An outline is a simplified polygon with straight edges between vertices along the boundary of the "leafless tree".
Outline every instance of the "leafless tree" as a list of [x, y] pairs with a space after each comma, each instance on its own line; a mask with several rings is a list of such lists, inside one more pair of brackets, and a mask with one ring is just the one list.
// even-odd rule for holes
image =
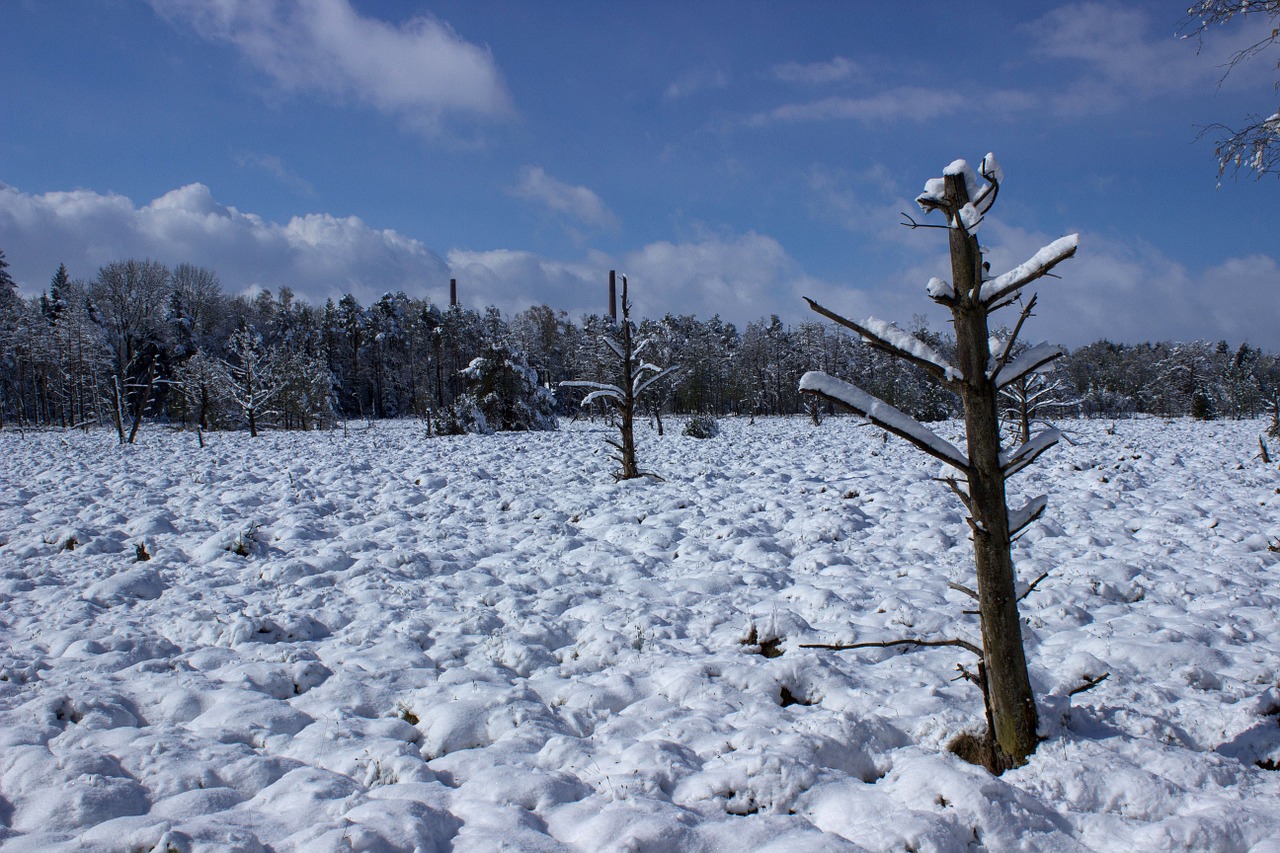
[[[170, 274], [168, 268], [156, 261], [131, 259], [102, 266], [90, 291], [94, 312], [105, 330], [115, 358], [115, 373], [109, 386], [113, 407], [113, 416], [121, 443], [132, 442], [149, 404], [157, 375], [157, 364], [170, 290]], [[124, 422], [127, 416], [133, 419], [126, 439]]]
[[1014, 358], [1014, 347], [1035, 299], [1026, 304], [1008, 340], [992, 351], [988, 319], [994, 311], [1018, 302], [1023, 288], [1075, 254], [1078, 235], [1065, 236], [1044, 247], [1026, 262], [997, 277], [988, 278], [976, 232], [1000, 190], [1002, 172], [990, 153], [982, 162], [978, 175], [963, 160], [952, 163], [940, 178], [930, 180], [916, 202], [926, 212], [942, 212], [946, 225], [925, 226], [908, 217], [908, 226], [946, 229], [950, 245], [952, 283], [934, 277], [927, 285], [928, 296], [951, 311], [957, 361], [954, 365], [916, 336], [875, 318], [854, 323], [809, 300], [812, 309], [857, 333], [872, 346], [920, 368], [937, 383], [958, 396], [963, 404], [967, 446], [964, 451], [907, 415], [854, 386], [820, 372], [807, 372], [799, 382], [802, 391], [858, 411], [874, 424], [903, 439], [955, 470], [942, 479], [966, 507], [974, 544], [977, 590], [956, 586], [978, 600], [981, 644], [961, 639], [891, 641], [891, 644], [944, 645], [966, 648], [978, 656], [977, 674], [961, 670], [983, 690], [989, 729], [985, 741], [988, 766], [997, 771], [1022, 764], [1037, 746], [1037, 710], [1027, 668], [1018, 609], [1019, 594], [1011, 552], [1012, 538], [1043, 513], [1047, 499], [1038, 496], [1012, 512], [1006, 502], [1006, 481], [1059, 441], [1059, 431], [1045, 428], [1020, 445], [1002, 448], [998, 403], [1000, 391], [1064, 354], [1063, 348], [1045, 343], [1028, 348]]
[[[1260, 178], [1268, 174], [1280, 174], [1280, 106], [1268, 115], [1254, 114], [1246, 116], [1244, 124], [1233, 128], [1219, 123], [1207, 126], [1201, 133], [1216, 135], [1215, 151], [1219, 164], [1219, 176], [1228, 172], [1238, 174], [1242, 169]], [[1280, 0], [1197, 0], [1188, 10], [1180, 29], [1184, 36], [1200, 40], [1211, 27], [1226, 24], [1237, 18], [1253, 15], [1266, 17], [1269, 23], [1250, 44], [1236, 51], [1228, 60], [1224, 77], [1239, 64], [1266, 52], [1280, 42]], [[1280, 79], [1273, 88], [1280, 91]], [[1280, 58], [1275, 66], [1280, 72]]]
[[232, 336], [228, 344], [228, 350], [231, 360], [226, 371], [229, 395], [243, 414], [248, 424], [251, 437], [256, 437], [259, 421], [268, 412], [267, 407], [276, 397], [280, 389], [279, 380], [270, 355], [263, 346], [261, 337], [243, 324]]
[[602, 341], [618, 362], [616, 383], [575, 380], [560, 383], [561, 387], [576, 387], [590, 390], [580, 403], [584, 408], [598, 399], [606, 401], [614, 407], [619, 417], [618, 423], [620, 434], [619, 441], [609, 440], [609, 444], [617, 450], [620, 469], [616, 475], [618, 479], [632, 479], [642, 476], [637, 464], [634, 434], [634, 422], [639, 401], [654, 384], [674, 373], [678, 368], [674, 366], [662, 367], [643, 361], [643, 355], [650, 341], [636, 342], [636, 325], [630, 318], [631, 307], [626, 276], [622, 276], [621, 309], [621, 320], [614, 329], [616, 336], [603, 335]]

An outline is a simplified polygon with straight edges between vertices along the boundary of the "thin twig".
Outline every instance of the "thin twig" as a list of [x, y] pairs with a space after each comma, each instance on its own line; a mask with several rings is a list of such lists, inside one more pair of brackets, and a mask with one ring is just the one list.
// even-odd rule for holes
[[951, 226], [920, 223], [908, 214], [903, 211], [900, 215], [907, 221], [899, 223], [900, 225], [914, 229], [921, 228], [928, 228], [946, 230]]
[[1090, 676], [1085, 676], [1082, 684], [1069, 691], [1067, 695], [1070, 697], [1090, 690], [1097, 686], [1109, 678], [1110, 673], [1108, 672], [1096, 677]]
[[949, 582], [948, 587], [959, 592], [966, 594], [975, 600], [979, 600], [979, 596], [977, 592], [966, 586], [956, 583]]
[[799, 644], [799, 648], [811, 648], [838, 651], [865, 648], [887, 648], [899, 646], [938, 647], [956, 647], [966, 649], [981, 658], [983, 654], [981, 648], [967, 641], [958, 639], [942, 640], [932, 640], [907, 639], [888, 641], [873, 641], [849, 644]]

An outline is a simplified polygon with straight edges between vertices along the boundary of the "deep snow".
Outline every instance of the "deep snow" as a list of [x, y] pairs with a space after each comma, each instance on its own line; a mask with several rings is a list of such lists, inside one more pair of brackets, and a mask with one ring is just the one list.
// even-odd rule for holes
[[[1051, 573], [1022, 604], [1046, 739], [1028, 766], [995, 778], [944, 750], [953, 735], [982, 726], [980, 695], [955, 672], [970, 656], [957, 648], [829, 652], [798, 649], [799, 642], [977, 637], [970, 600], [947, 583], [972, 584], [965, 522], [934, 461], [850, 417], [813, 426], [804, 420], [727, 421], [710, 441], [639, 431], [641, 465], [667, 479], [612, 483], [605, 425], [567, 425], [556, 433], [427, 439], [414, 422], [313, 434], [212, 434], [201, 450], [192, 435], [144, 429], [136, 447], [117, 448], [110, 434], [0, 432], [0, 846], [7, 850], [733, 850], [1280, 850], [1280, 774], [1257, 765], [1280, 761], [1280, 583], [1270, 537], [1280, 537], [1280, 472], [1256, 459], [1260, 422], [1127, 421], [1066, 423], [1069, 438], [1017, 478], [1011, 504], [1048, 492], [1049, 509], [1016, 546], [1021, 581]], [[1096, 689], [1068, 698], [1070, 688], [1109, 671]]]

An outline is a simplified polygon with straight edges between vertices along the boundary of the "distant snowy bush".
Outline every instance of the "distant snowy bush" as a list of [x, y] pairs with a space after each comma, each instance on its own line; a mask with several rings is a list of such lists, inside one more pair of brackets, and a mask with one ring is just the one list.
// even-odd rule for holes
[[695, 415], [687, 421], [683, 430], [684, 435], [700, 439], [709, 439], [719, 435], [720, 429], [717, 419], [709, 415]]
[[553, 430], [558, 426], [554, 412], [554, 398], [550, 391], [538, 384], [536, 371], [529, 367], [523, 355], [500, 343], [487, 345], [482, 353], [460, 372], [468, 388], [455, 404], [455, 411], [462, 420], [463, 431], [473, 432]]

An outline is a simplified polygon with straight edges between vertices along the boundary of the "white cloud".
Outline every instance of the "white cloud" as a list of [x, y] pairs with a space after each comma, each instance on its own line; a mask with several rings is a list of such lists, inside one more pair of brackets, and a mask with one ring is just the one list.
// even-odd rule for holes
[[309, 182], [289, 170], [282, 159], [276, 155], [255, 153], [246, 151], [235, 156], [236, 163], [239, 167], [256, 169], [271, 175], [281, 185], [298, 195], [310, 197], [316, 194], [315, 187]]
[[731, 79], [729, 73], [720, 69], [710, 69], [700, 68], [688, 71], [670, 84], [664, 93], [664, 99], [670, 101], [685, 98], [703, 91], [722, 89], [728, 86]]
[[465, 41], [448, 24], [431, 17], [414, 17], [398, 27], [360, 14], [345, 0], [304, 0], [298, 3], [275, 0], [149, 0], [155, 10], [168, 19], [191, 25], [204, 39], [233, 44], [252, 65], [269, 75], [281, 89], [291, 92], [318, 92], [340, 100], [349, 98], [400, 119], [420, 132], [438, 134], [445, 113], [488, 118], [503, 116], [511, 111], [510, 98], [490, 50]]
[[[1266, 22], [1254, 19], [1234, 28], [1210, 30], [1199, 43], [1174, 37], [1172, 20], [1164, 28], [1154, 23], [1145, 11], [1124, 6], [1093, 2], [1067, 4], [1020, 28], [1033, 42], [1036, 56], [1074, 63], [1079, 76], [1046, 97], [1061, 115], [1087, 114], [1119, 109], [1134, 102], [1164, 96], [1178, 96], [1189, 89], [1209, 92], [1222, 75], [1225, 62], [1231, 54], [1254, 41]], [[1247, 85], [1260, 82], [1256, 68], [1242, 66], [1237, 77], [1228, 79], [1231, 85]]]
[[611, 268], [628, 276], [636, 316], [658, 318], [668, 314], [692, 314], [704, 320], [718, 314], [722, 319], [741, 325], [775, 312], [793, 319], [806, 319], [802, 296], [823, 292], [824, 286], [810, 278], [773, 238], [753, 232], [729, 237], [703, 235], [689, 242], [655, 242], [615, 257], [593, 252], [579, 263], [554, 262], [531, 253], [507, 250], [449, 252], [448, 262], [458, 276], [462, 300], [468, 304], [496, 304], [506, 312], [521, 310], [528, 305], [546, 303], [575, 317], [585, 313], [606, 314], [608, 273]]
[[621, 257], [619, 271], [627, 273], [633, 285], [632, 294], [638, 313], [659, 318], [667, 313], [691, 314], [705, 320], [717, 314], [723, 319], [742, 324], [772, 313], [796, 317], [803, 307], [802, 297], [817, 285], [775, 238], [753, 232], [725, 237], [706, 235], [692, 242], [654, 242]]
[[900, 87], [864, 97], [835, 96], [809, 102], [784, 104], [765, 112], [758, 113], [748, 118], [746, 123], [752, 127], [781, 122], [852, 120], [868, 123], [884, 123], [904, 120], [918, 122], [924, 122], [956, 113], [968, 108], [968, 100], [958, 92], [914, 87]]
[[[385, 292], [398, 290], [444, 303], [449, 277], [458, 277], [461, 301], [472, 308], [495, 304], [509, 315], [542, 302], [572, 315], [607, 312], [607, 273], [612, 268], [629, 276], [638, 315], [656, 318], [669, 313], [721, 318], [741, 325], [776, 312], [791, 324], [814, 319], [800, 298], [807, 295], [856, 320], [871, 314], [903, 323], [924, 312], [939, 329], [944, 317], [923, 294], [929, 276], [949, 276], [945, 240], [918, 245], [919, 262], [888, 275], [851, 269], [848, 281], [815, 279], [775, 238], [760, 233], [726, 234], [699, 233], [684, 242], [658, 241], [612, 256], [590, 251], [580, 260], [562, 261], [511, 249], [448, 252], [447, 263], [422, 243], [392, 230], [373, 229], [358, 218], [312, 213], [279, 224], [219, 203], [206, 186], [196, 183], [175, 189], [140, 207], [124, 196], [81, 190], [34, 195], [0, 184], [0, 245], [23, 292], [31, 297], [45, 289], [57, 265], [65, 262], [72, 277], [92, 278], [103, 263], [128, 258], [153, 258], [170, 265], [189, 262], [215, 270], [230, 293], [287, 285], [314, 305], [350, 292], [367, 305]], [[1039, 306], [1026, 335], [1076, 346], [1105, 337], [1117, 341], [1223, 339], [1280, 349], [1280, 329], [1274, 321], [1274, 290], [1280, 278], [1280, 260], [1264, 253], [1225, 259], [1201, 269], [1189, 269], [1152, 245], [1085, 232], [1077, 256], [1057, 268], [1062, 278], [1038, 282]], [[981, 231], [987, 255], [996, 273], [1021, 262], [1059, 235], [1028, 230], [989, 217]], [[1013, 309], [997, 317], [1012, 324]]]
[[548, 209], [586, 225], [603, 228], [615, 228], [618, 224], [617, 219], [595, 192], [584, 186], [568, 184], [551, 177], [540, 166], [525, 166], [520, 171], [519, 182], [509, 191], [514, 196], [532, 201]]
[[286, 224], [274, 223], [217, 202], [207, 186], [197, 183], [178, 188], [140, 207], [124, 196], [80, 190], [31, 195], [0, 184], [0, 245], [7, 247], [12, 274], [28, 295], [42, 291], [59, 263], [65, 263], [73, 277], [92, 278], [105, 263], [130, 257], [153, 258], [172, 266], [186, 261], [215, 270], [228, 292], [288, 285], [299, 296], [315, 303], [350, 292], [365, 303], [387, 291], [404, 290], [413, 295], [430, 295], [438, 301], [447, 297], [448, 270], [442, 259], [420, 242], [393, 231], [371, 228], [358, 218], [316, 213], [293, 217]]
[[487, 251], [453, 250], [447, 254], [448, 264], [459, 281], [459, 301], [471, 307], [496, 305], [509, 317], [532, 305], [546, 304], [557, 310], [565, 310], [575, 317], [584, 313], [607, 314], [607, 273], [611, 267], [608, 259], [595, 254], [578, 263], [554, 261], [526, 251], [498, 249]]
[[805, 64], [793, 62], [775, 65], [771, 70], [772, 76], [779, 80], [786, 82], [818, 85], [836, 82], [856, 77], [864, 76], [861, 68], [855, 63], [844, 57], [835, 57], [831, 61]]

